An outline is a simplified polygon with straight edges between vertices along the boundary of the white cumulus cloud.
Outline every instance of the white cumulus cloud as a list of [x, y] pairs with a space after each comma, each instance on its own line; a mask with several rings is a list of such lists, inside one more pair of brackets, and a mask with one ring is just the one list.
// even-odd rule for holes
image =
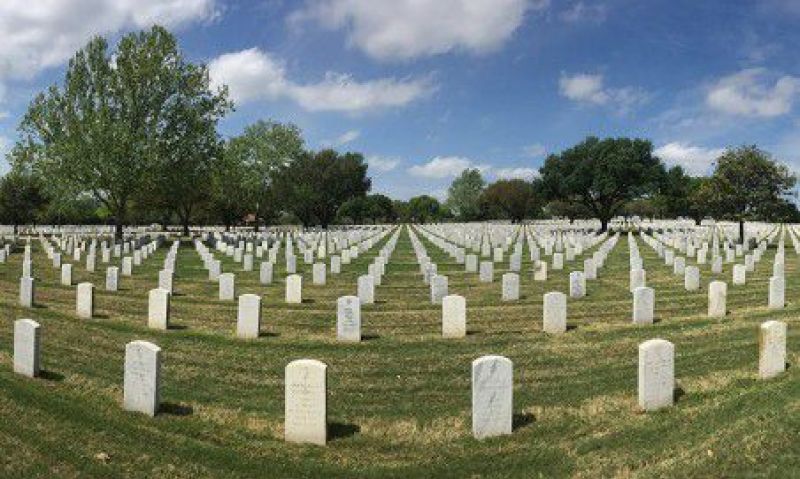
[[794, 101], [800, 93], [800, 77], [785, 75], [781, 76], [771, 75], [765, 68], [749, 68], [722, 78], [712, 85], [708, 91], [706, 98], [707, 105], [714, 110], [732, 115], [767, 118], [780, 116], [790, 112]]
[[534, 178], [538, 175], [538, 170], [534, 168], [524, 167], [506, 167], [494, 169], [494, 173], [497, 178], [506, 180], [511, 179], [517, 179], [530, 180]]
[[413, 166], [408, 169], [409, 173], [415, 176], [433, 179], [440, 179], [458, 176], [464, 170], [468, 168], [476, 168], [484, 172], [490, 170], [491, 166], [475, 164], [470, 158], [456, 156], [437, 156], [422, 164]]
[[569, 75], [562, 73], [559, 82], [559, 93], [566, 98], [579, 103], [597, 105], [607, 105], [614, 108], [620, 113], [624, 113], [635, 107], [644, 103], [648, 100], [648, 94], [640, 88], [629, 87], [615, 88], [605, 87], [604, 75], [583, 73]]
[[0, 77], [29, 77], [46, 68], [62, 64], [94, 35], [115, 33], [128, 28], [144, 28], [156, 23], [171, 27], [179, 26], [189, 22], [208, 20], [217, 15], [219, 11], [214, 0], [1, 0], [0, 6]]
[[345, 31], [348, 44], [361, 50], [373, 58], [384, 60], [402, 60], [445, 53], [453, 51], [464, 51], [480, 54], [498, 49], [508, 40], [524, 21], [527, 12], [545, 9], [549, 4], [549, 0], [395, 0], [387, 1], [365, 0], [309, 0], [304, 7], [290, 16], [290, 22], [296, 24], [310, 21], [329, 29]]
[[400, 160], [395, 158], [374, 155], [367, 158], [367, 162], [370, 168], [375, 170], [379, 172], [386, 172], [394, 170], [400, 163]]
[[682, 167], [689, 174], [695, 176], [705, 175], [710, 172], [713, 162], [726, 150], [723, 148], [709, 148], [691, 145], [687, 143], [679, 142], [670, 142], [654, 150], [654, 155], [660, 158], [666, 163], [671, 166], [677, 165]]
[[355, 140], [360, 137], [360, 130], [348, 130], [337, 137], [333, 140], [326, 140], [322, 142], [324, 146], [333, 147], [337, 147], [345, 145]]
[[544, 156], [547, 152], [546, 147], [538, 142], [534, 144], [528, 145], [523, 147], [523, 153], [524, 155], [532, 158]]
[[429, 79], [407, 79], [383, 78], [365, 81], [357, 81], [352, 76], [330, 72], [318, 83], [300, 84], [288, 78], [284, 63], [256, 47], [245, 50], [221, 55], [209, 63], [209, 72], [213, 87], [227, 85], [234, 102], [241, 103], [256, 100], [274, 100], [285, 98], [292, 100], [307, 111], [334, 111], [355, 113], [402, 106], [430, 94], [435, 89]]

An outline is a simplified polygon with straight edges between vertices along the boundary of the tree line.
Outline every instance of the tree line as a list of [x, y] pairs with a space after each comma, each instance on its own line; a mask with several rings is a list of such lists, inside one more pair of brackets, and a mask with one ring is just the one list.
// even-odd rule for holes
[[362, 153], [309, 149], [297, 125], [269, 120], [256, 121], [237, 136], [222, 138], [217, 123], [235, 108], [226, 87], [212, 88], [206, 65], [187, 60], [172, 33], [159, 26], [123, 36], [113, 50], [105, 38], [95, 37], [71, 58], [62, 81], [39, 93], [31, 102], [19, 126], [19, 139], [7, 157], [12, 169], [0, 182], [0, 220], [9, 224], [115, 224], [118, 236], [126, 224], [181, 224], [187, 235], [191, 224], [250, 225], [257, 229], [262, 225], [292, 223], [326, 227], [334, 223], [460, 221], [503, 219], [514, 221], [546, 217], [598, 218], [605, 230], [610, 219], [621, 214], [657, 217], [690, 217], [698, 221], [707, 216], [737, 220], [798, 221], [798, 212], [792, 197], [796, 178], [785, 167], [755, 146], [732, 147], [718, 159], [711, 177], [689, 177], [681, 167], [666, 168], [647, 139], [589, 138], [557, 154], [548, 155], [535, 180], [503, 179], [487, 184], [478, 170], [468, 169], [452, 182], [445, 202], [424, 194], [403, 202], [372, 193], [367, 164]]

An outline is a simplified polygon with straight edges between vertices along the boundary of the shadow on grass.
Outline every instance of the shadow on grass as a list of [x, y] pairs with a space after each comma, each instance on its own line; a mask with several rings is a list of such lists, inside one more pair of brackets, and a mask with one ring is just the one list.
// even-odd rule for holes
[[517, 430], [525, 427], [535, 422], [535, 416], [530, 413], [521, 413], [513, 415], [512, 424], [512, 430]]
[[376, 334], [372, 333], [373, 334], [365, 334], [361, 336], [362, 341], [369, 341], [373, 340], [380, 339], [380, 336]]
[[188, 326], [179, 324], [171, 324], [168, 326], [168, 330], [175, 330], [177, 331], [184, 330], [188, 329]]
[[260, 332], [259, 335], [259, 337], [263, 337], [270, 338], [279, 337], [280, 335], [279, 333], [273, 332]]
[[304, 298], [306, 299], [303, 299], [301, 304], [314, 304], [316, 301], [314, 299], [308, 298]]
[[360, 432], [360, 426], [354, 424], [346, 423], [341, 423], [336, 422], [328, 424], [328, 439], [331, 440], [342, 439], [356, 435]]
[[193, 407], [189, 405], [174, 403], [166, 402], [160, 404], [158, 413], [162, 414], [176, 416], [188, 416], [193, 414]]
[[34, 303], [32, 307], [34, 309], [49, 309], [49, 307], [45, 305], [37, 303]]
[[108, 319], [111, 317], [107, 314], [103, 313], [96, 313], [91, 317], [94, 319]]
[[466, 333], [467, 336], [478, 335], [483, 333], [483, 331], [481, 330], [467, 330]]
[[572, 325], [568, 324], [566, 327], [566, 331], [572, 331], [578, 329], [578, 326], [573, 324]]
[[682, 397], [686, 395], [686, 391], [680, 385], [676, 385], [673, 392], [673, 402], [678, 402]]
[[42, 379], [47, 381], [60, 382], [64, 380], [65, 376], [62, 374], [49, 370], [40, 370], [38, 377]]

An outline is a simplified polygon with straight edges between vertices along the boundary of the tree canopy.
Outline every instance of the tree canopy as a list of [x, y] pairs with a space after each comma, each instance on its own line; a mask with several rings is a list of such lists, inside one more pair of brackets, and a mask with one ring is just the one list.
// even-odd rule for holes
[[477, 169], [465, 169], [458, 177], [454, 179], [448, 190], [448, 194], [446, 205], [455, 217], [462, 221], [470, 221], [478, 219], [481, 213], [479, 200], [485, 186], [485, 182], [479, 170]]
[[663, 164], [652, 152], [652, 145], [648, 140], [621, 138], [609, 138], [601, 140], [595, 137], [589, 137], [581, 143], [558, 154], [549, 155], [540, 171], [542, 190], [547, 199], [565, 201], [581, 204], [591, 211], [592, 215], [601, 221], [601, 229], [605, 231], [609, 220], [615, 216], [628, 201], [657, 191], [659, 183], [664, 174]]

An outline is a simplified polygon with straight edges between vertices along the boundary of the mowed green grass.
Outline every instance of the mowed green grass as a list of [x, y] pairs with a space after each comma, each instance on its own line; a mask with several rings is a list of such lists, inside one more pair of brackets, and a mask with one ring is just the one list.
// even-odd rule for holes
[[[335, 339], [335, 299], [356, 292], [356, 276], [365, 273], [380, 244], [321, 286], [311, 286], [310, 267], [299, 261], [307, 303], [284, 305], [283, 264], [277, 266], [274, 285], [258, 285], [258, 271], [241, 272], [225, 257], [224, 270], [236, 272], [237, 293], [260, 293], [263, 303], [262, 338], [249, 341], [235, 339], [236, 303], [217, 301], [217, 285], [209, 282], [199, 257], [188, 242], [182, 245], [178, 258], [172, 311], [174, 328], [163, 333], [146, 329], [147, 291], [156, 286], [166, 247], [135, 270], [133, 278], [122, 278], [119, 293], [104, 292], [105, 264], [92, 274], [76, 265], [74, 282], [91, 281], [96, 285], [96, 319], [82, 321], [75, 316], [75, 287], [64, 287], [37, 242], [33, 243], [38, 306], [31, 310], [17, 306], [22, 243], [0, 270], [0, 302], [3, 318], [0, 339], [0, 477], [589, 477], [792, 477], [800, 467], [800, 380], [799, 355], [800, 270], [790, 242], [786, 250], [787, 309], [767, 311], [767, 283], [775, 250], [770, 248], [745, 286], [730, 286], [731, 264], [718, 276], [729, 283], [728, 316], [720, 320], [705, 318], [710, 265], [701, 265], [702, 291], [685, 292], [682, 281], [640, 240], [649, 285], [656, 289], [656, 325], [630, 325], [632, 302], [628, 289], [628, 250], [623, 235], [583, 299], [568, 301], [570, 331], [559, 337], [541, 333], [542, 293], [567, 289], [569, 271], [581, 268], [584, 256], [551, 273], [547, 282], [532, 282], [531, 263], [524, 254], [520, 302], [500, 303], [500, 277], [509, 263], [496, 264], [495, 283], [483, 284], [426, 240], [429, 255], [450, 278], [450, 292], [467, 296], [469, 336], [459, 341], [440, 338], [440, 308], [429, 304], [429, 291], [422, 281], [407, 232], [403, 231], [373, 305], [362, 310], [364, 342], [338, 345]], [[328, 408], [330, 439], [326, 448], [283, 442], [283, 373], [288, 361], [310, 357], [328, 363]], [[472, 439], [470, 419], [470, 370], [472, 360], [484, 354], [504, 354], [514, 362], [515, 429], [513, 435], [481, 441]], [[121, 410], [124, 344], [137, 338], [151, 341], [163, 348], [162, 411], [155, 419]], [[644, 415], [637, 408], [637, 345], [656, 336], [676, 345], [676, 375], [681, 392], [674, 408]], [[789, 369], [779, 379], [757, 380], [757, 325], [770, 318], [789, 322]], [[12, 374], [13, 320], [29, 317], [42, 323], [43, 378], [31, 379]]]

